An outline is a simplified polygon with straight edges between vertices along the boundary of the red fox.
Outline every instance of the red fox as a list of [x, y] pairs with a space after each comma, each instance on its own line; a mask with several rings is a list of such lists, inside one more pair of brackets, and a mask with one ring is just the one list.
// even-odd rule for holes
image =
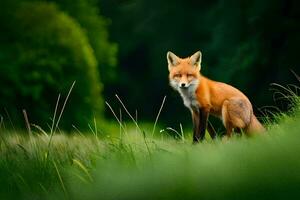
[[264, 128], [254, 115], [252, 106], [248, 98], [239, 90], [227, 84], [211, 80], [200, 74], [202, 55], [200, 51], [187, 58], [181, 58], [169, 51], [167, 55], [170, 85], [179, 92], [183, 100], [185, 106], [191, 110], [193, 122], [193, 141], [196, 142], [203, 140], [207, 128], [209, 133], [212, 138], [217, 137], [210, 123], [207, 123], [209, 115], [209, 113], [221, 119], [226, 129], [226, 135], [230, 137], [234, 129], [243, 130], [249, 135], [252, 133], [258, 133], [264, 131]]

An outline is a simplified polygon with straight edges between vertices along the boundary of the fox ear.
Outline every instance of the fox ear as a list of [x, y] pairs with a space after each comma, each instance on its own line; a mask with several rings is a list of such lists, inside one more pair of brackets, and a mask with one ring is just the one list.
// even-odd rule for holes
[[168, 50], [167, 56], [168, 66], [169, 70], [172, 66], [177, 66], [175, 65], [179, 64], [179, 57], [178, 57], [173, 53], [169, 51]]
[[191, 62], [191, 64], [196, 66], [200, 68], [201, 68], [201, 65], [202, 55], [201, 51], [197, 51], [197, 52], [193, 54], [190, 58]]

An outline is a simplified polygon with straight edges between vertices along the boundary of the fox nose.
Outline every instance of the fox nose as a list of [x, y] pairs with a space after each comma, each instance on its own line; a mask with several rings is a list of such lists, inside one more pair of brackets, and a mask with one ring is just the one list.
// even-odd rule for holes
[[185, 87], [187, 85], [185, 83], [181, 83], [181, 87]]

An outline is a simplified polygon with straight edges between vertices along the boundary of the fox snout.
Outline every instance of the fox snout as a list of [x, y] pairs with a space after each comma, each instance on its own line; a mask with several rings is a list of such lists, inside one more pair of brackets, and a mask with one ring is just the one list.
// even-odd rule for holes
[[180, 88], [186, 88], [190, 85], [186, 82], [180, 82], [179, 85]]
[[181, 77], [177, 80], [178, 84], [177, 82], [179, 88], [183, 88], [181, 89], [188, 88], [190, 86], [190, 82], [187, 77], [186, 75], [180, 75]]

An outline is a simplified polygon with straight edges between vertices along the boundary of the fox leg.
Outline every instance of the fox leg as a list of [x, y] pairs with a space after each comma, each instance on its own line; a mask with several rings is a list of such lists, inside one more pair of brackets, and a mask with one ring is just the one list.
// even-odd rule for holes
[[203, 140], [205, 135], [205, 130], [206, 132], [207, 125], [209, 114], [210, 113], [206, 110], [202, 108], [202, 110], [200, 107], [200, 117], [199, 121], [200, 120], [199, 124], [200, 134], [200, 140]]
[[[209, 114], [209, 112], [205, 111], [207, 110], [196, 108], [195, 107], [192, 111], [193, 125], [193, 141], [196, 142], [202, 141], [204, 139], [205, 133], [207, 127], [207, 123]], [[212, 136], [212, 135], [210, 136], [215, 137], [214, 135]]]
[[226, 135], [229, 139], [232, 135], [233, 129], [232, 125], [228, 124], [226, 127]]
[[199, 130], [200, 122], [200, 110], [198, 109], [193, 109], [192, 112], [193, 128], [193, 142], [195, 143], [199, 141], [200, 139], [200, 128]]
[[207, 129], [212, 139], [215, 139], [217, 135], [216, 136], [216, 132], [214, 128], [210, 122], [208, 121], [207, 125]]
[[248, 104], [248, 102], [242, 99], [232, 98], [233, 99], [225, 100], [222, 107], [222, 117], [224, 125], [226, 129], [226, 135], [230, 137], [232, 133], [233, 129], [243, 129], [247, 127], [247, 126], [250, 122], [252, 110], [251, 105]]
[[228, 112], [228, 108], [229, 102], [228, 100], [225, 100], [222, 107], [222, 120], [224, 125], [226, 129], [226, 133], [227, 137], [231, 137], [232, 135], [233, 126], [232, 125], [230, 120], [230, 116]]

